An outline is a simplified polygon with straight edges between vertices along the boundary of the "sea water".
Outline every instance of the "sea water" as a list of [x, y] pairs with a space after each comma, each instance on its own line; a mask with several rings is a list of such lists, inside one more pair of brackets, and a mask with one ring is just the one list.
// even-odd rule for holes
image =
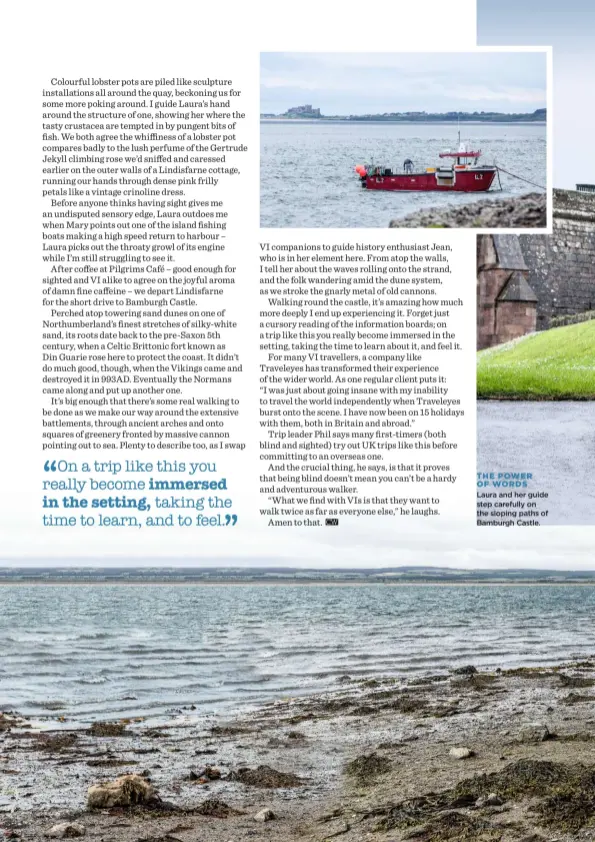
[[441, 672], [466, 664], [489, 668], [548, 664], [595, 655], [595, 588], [587, 586], [309, 585], [11, 585], [0, 586], [0, 709], [12, 709], [28, 715], [64, 716], [78, 721], [129, 716], [169, 717], [194, 704], [197, 715], [232, 711], [273, 700], [341, 687], [338, 680], [347, 675], [354, 679], [383, 675], [401, 677]]
[[[457, 124], [424, 124], [294, 121], [261, 121], [260, 215], [262, 227], [322, 228], [387, 228], [390, 221], [427, 208], [447, 208], [487, 198], [502, 198], [539, 191], [534, 186], [501, 173], [502, 192], [494, 191], [498, 186], [497, 177], [489, 193], [457, 193], [381, 191], [369, 191], [362, 188], [353, 166], [369, 163], [393, 167], [400, 173], [405, 159], [412, 159], [417, 172], [438, 164], [440, 151], [457, 148]], [[461, 125], [461, 140], [483, 151], [479, 163], [494, 164], [539, 185], [546, 185], [546, 124], [497, 124], [481, 123]]]

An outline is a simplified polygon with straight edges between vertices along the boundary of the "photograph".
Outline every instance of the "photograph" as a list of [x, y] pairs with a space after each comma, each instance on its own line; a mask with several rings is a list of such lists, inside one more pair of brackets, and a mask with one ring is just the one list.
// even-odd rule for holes
[[591, 109], [584, 105], [590, 101], [593, 73], [595, 10], [580, 0], [572, 0], [562, 6], [549, 0], [545, 3], [478, 0], [478, 44], [553, 45], [555, 114], [551, 235], [479, 235], [477, 253], [477, 398], [478, 471], [497, 474], [511, 465], [533, 475], [533, 485], [549, 495], [548, 525], [595, 525], [595, 448], [592, 432], [595, 421], [595, 170], [591, 163], [591, 141], [594, 125]]
[[479, 235], [477, 253], [477, 326], [478, 472], [495, 473], [514, 469], [531, 474], [533, 486], [548, 494], [549, 524], [595, 524], [595, 445], [592, 434], [595, 421], [595, 185], [592, 193], [554, 191], [554, 234], [547, 237], [509, 234]]
[[408, 4], [369, 3], [355, 10], [335, 3], [227, 3], [223, 30], [205, 37], [204, 7], [179, 0], [163, 9], [106, 1], [101, 8], [59, 1], [8, 7], [2, 81], [11, 121], [0, 139], [4, 150], [5, 287], [0, 314], [2, 375], [0, 433], [0, 842], [504, 842], [595, 842], [595, 165], [592, 154], [595, 9], [582, 0], [422, 0]]
[[503, 52], [490, 50], [460, 53], [261, 53], [261, 115], [260, 223], [262, 228], [444, 228], [515, 229], [547, 227], [547, 51]]

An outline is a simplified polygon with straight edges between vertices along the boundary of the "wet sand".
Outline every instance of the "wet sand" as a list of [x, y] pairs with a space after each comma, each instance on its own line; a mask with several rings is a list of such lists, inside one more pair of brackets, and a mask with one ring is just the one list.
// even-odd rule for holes
[[[181, 710], [179, 718], [157, 726], [127, 721], [80, 731], [53, 716], [41, 727], [11, 714], [0, 715], [0, 828], [7, 838], [40, 841], [58, 821], [83, 824], [86, 839], [125, 842], [242, 842], [253, 840], [323, 842], [327, 840], [394, 842], [409, 839], [431, 842], [502, 840], [506, 842], [595, 840], [595, 660], [546, 668], [475, 673], [472, 669], [404, 681], [381, 678], [356, 682], [343, 676], [332, 693], [298, 699], [285, 699], [233, 720], [197, 719], [195, 710]], [[145, 805], [97, 810], [86, 809], [87, 787], [125, 774], [139, 775], [151, 782], [159, 796]], [[261, 823], [254, 816], [267, 808], [275, 818]], [[470, 755], [460, 759], [450, 754], [452, 748], [469, 749]]]

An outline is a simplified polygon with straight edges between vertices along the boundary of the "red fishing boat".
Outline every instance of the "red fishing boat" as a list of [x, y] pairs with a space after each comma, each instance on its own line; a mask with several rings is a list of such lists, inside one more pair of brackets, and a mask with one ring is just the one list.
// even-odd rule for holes
[[446, 163], [416, 171], [413, 162], [409, 159], [405, 159], [402, 170], [374, 165], [357, 165], [354, 171], [359, 175], [362, 188], [372, 190], [429, 191], [484, 192], [489, 190], [498, 171], [497, 166], [483, 165], [479, 164], [481, 150], [468, 149], [465, 144], [461, 144], [459, 132], [459, 148], [455, 151], [446, 151], [438, 154], [441, 159], [447, 159]]

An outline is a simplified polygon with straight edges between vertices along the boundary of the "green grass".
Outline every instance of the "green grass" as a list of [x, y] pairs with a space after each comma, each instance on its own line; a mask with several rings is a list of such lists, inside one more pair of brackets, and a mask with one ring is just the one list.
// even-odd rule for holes
[[478, 353], [477, 368], [477, 397], [482, 398], [493, 398], [535, 400], [595, 400], [595, 320], [553, 329], [530, 335], [509, 343], [484, 350]]

